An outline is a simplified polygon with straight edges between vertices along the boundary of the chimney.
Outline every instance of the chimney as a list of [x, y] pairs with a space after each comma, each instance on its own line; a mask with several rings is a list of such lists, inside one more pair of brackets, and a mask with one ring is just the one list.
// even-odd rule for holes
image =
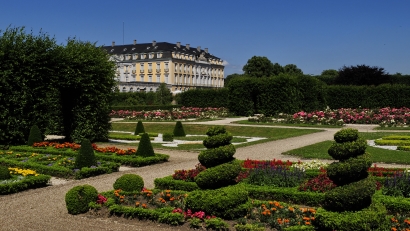
[[200, 53], [201, 49], [201, 46], [198, 46], [197, 48], [197, 52], [198, 50]]
[[188, 49], [190, 49], [190, 44], [186, 44], [186, 49], [190, 50]]
[[134, 45], [136, 45], [137, 41], [137, 40], [134, 39], [133, 44]]
[[178, 48], [180, 48], [181, 42], [177, 42], [176, 44]]
[[207, 54], [208, 52], [208, 48], [206, 48], [204, 49]]
[[156, 41], [154, 39], [152, 42], [152, 46], [155, 47], [156, 45]]
[[112, 47], [116, 46], [115, 45], [115, 41], [112, 41]]

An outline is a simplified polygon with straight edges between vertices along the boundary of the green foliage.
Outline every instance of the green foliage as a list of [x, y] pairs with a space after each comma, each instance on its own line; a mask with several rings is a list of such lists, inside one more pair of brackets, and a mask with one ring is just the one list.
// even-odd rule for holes
[[229, 107], [226, 100], [228, 96], [228, 91], [226, 88], [210, 89], [204, 89], [198, 88], [196, 89], [192, 89], [179, 93], [178, 96], [180, 99], [178, 102], [178, 104], [188, 107]]
[[163, 132], [162, 138], [164, 142], [172, 142], [174, 139], [174, 137], [172, 133], [169, 133], [165, 132], [164, 134]]
[[302, 225], [298, 226], [300, 225], [296, 226], [292, 226], [285, 228], [284, 227], [284, 231], [315, 231], [315, 227], [310, 225], [311, 226]]
[[359, 136], [358, 135], [358, 131], [359, 130], [350, 128], [346, 128], [340, 130], [334, 134], [334, 140], [338, 143], [350, 142], [355, 141], [357, 140]]
[[229, 144], [229, 145], [222, 146], [217, 148], [209, 149], [201, 151], [198, 157], [199, 162], [204, 166], [208, 168], [213, 167], [219, 164], [228, 162], [233, 160], [234, 158], [233, 157], [236, 151], [236, 150], [233, 144]]
[[143, 189], [144, 185], [144, 182], [142, 177], [138, 175], [134, 174], [125, 174], [120, 177], [114, 182], [113, 187], [115, 190], [120, 189], [127, 192], [139, 192]]
[[172, 103], [173, 97], [171, 92], [169, 88], [168, 88], [166, 83], [161, 83], [159, 87], [155, 93], [156, 95], [155, 103], [159, 105], [167, 105]]
[[234, 73], [234, 74], [227, 75], [224, 80], [224, 87], [227, 87], [229, 84], [230, 80], [232, 80], [234, 78], [244, 76], [241, 74]]
[[213, 126], [207, 129], [209, 130], [206, 131], [206, 135], [209, 136], [215, 136], [221, 134], [225, 134], [226, 132], [226, 130], [224, 126]]
[[136, 156], [145, 157], [151, 157], [155, 156], [154, 150], [151, 143], [150, 139], [147, 133], [144, 133], [141, 137], [136, 154]]
[[6, 180], [11, 178], [10, 170], [7, 168], [9, 167], [3, 166], [0, 165], [0, 180]]
[[65, 196], [65, 200], [66, 206], [68, 213], [74, 215], [84, 213], [88, 211], [89, 210], [89, 206], [88, 206], [90, 202], [95, 202], [97, 199], [98, 193], [96, 189], [92, 186], [88, 185], [80, 185], [74, 187], [67, 192]]
[[234, 227], [236, 231], [265, 231], [265, 227], [264, 226], [260, 224], [255, 224], [247, 223], [245, 224], [236, 224]]
[[236, 115], [245, 116], [249, 116], [257, 113], [256, 103], [257, 96], [259, 91], [258, 86], [256, 79], [252, 78], [243, 77], [239, 77], [231, 80], [228, 87], [228, 96], [227, 98], [229, 111]]
[[355, 141], [351, 142], [338, 143], [334, 142], [328, 150], [328, 154], [334, 159], [339, 160], [346, 160], [350, 158], [359, 156], [364, 154], [367, 147], [367, 143], [365, 139], [361, 138], [359, 138]]
[[355, 182], [342, 186], [337, 187], [330, 191], [325, 194], [325, 198], [323, 208], [330, 211], [335, 211], [339, 212], [348, 211], [358, 211], [370, 206], [372, 196], [375, 192], [376, 188], [376, 182], [372, 179], [369, 178]]
[[38, 142], [42, 142], [43, 140], [43, 138], [40, 130], [37, 125], [33, 125], [30, 130], [30, 131], [28, 139], [27, 145], [31, 146], [35, 143]]
[[[28, 138], [31, 125], [36, 124], [40, 129], [42, 134], [50, 133], [63, 135], [69, 140], [80, 142], [84, 137], [93, 140], [106, 140], [110, 126], [108, 115], [110, 111], [108, 99], [112, 93], [112, 89], [115, 84], [114, 77], [114, 63], [108, 60], [108, 55], [93, 43], [85, 42], [69, 39], [66, 45], [57, 45], [55, 39], [40, 31], [39, 35], [25, 33], [25, 27], [20, 28], [7, 28], [0, 36], [0, 74], [2, 78], [0, 86], [0, 118], [5, 118], [0, 121], [0, 144], [25, 144]], [[17, 63], [25, 65], [14, 65]]]
[[213, 230], [222, 231], [226, 230], [227, 231], [229, 230], [229, 226], [225, 221], [220, 218], [210, 218], [205, 220], [205, 228], [208, 230]]
[[235, 179], [238, 175], [241, 170], [241, 166], [236, 162], [228, 162], [230, 163], [221, 164], [211, 168], [208, 168], [198, 174], [195, 178], [195, 183], [202, 189], [214, 189], [230, 185], [235, 184]]
[[0, 195], [5, 195], [27, 190], [29, 189], [33, 189], [43, 187], [45, 187], [49, 185], [49, 181], [52, 177], [48, 175], [39, 175], [37, 176], [27, 176], [20, 180], [16, 182], [8, 183], [4, 183], [0, 184]]
[[139, 135], [141, 133], [145, 133], [145, 131], [142, 121], [138, 121], [136, 127], [134, 134], [135, 135]]
[[158, 218], [158, 222], [167, 224], [177, 226], [175, 225], [180, 225], [184, 223], [185, 221], [184, 215], [181, 213], [162, 213]]
[[303, 75], [303, 74], [302, 70], [298, 68], [295, 64], [288, 64], [283, 67], [285, 73], [291, 74], [302, 75]]
[[[161, 110], [172, 110], [175, 108], [179, 108], [182, 106], [178, 105], [135, 105], [131, 106], [127, 105], [128, 106], [111, 106], [112, 110], [123, 110], [140, 111], [144, 111]], [[121, 92], [121, 94], [136, 93], [134, 92]]]
[[245, 211], [237, 209], [240, 205], [245, 204], [248, 200], [248, 194], [244, 186], [240, 185], [235, 185], [221, 188], [213, 190], [198, 190], [190, 192], [186, 198], [185, 204], [187, 209], [191, 209], [192, 212], [203, 211], [207, 214], [211, 214], [219, 217], [232, 219], [234, 218], [243, 217], [246, 213], [246, 209]]
[[272, 62], [266, 57], [257, 56], [253, 56], [252, 58], [247, 61], [243, 68], [244, 74], [250, 77], [254, 77], [258, 78], [265, 77], [269, 77], [273, 75], [274, 70], [274, 66]]
[[173, 132], [174, 137], [185, 137], [186, 135], [182, 124], [181, 121], [177, 121], [175, 126]]
[[348, 66], [350, 67], [344, 66], [338, 70], [338, 75], [335, 79], [335, 84], [344, 85], [379, 85], [385, 83], [390, 83], [389, 74], [385, 73], [384, 68], [373, 66], [375, 67], [371, 67], [366, 65], [359, 65], [355, 66]]
[[318, 230], [329, 231], [335, 230], [346, 231], [383, 231], [390, 230], [389, 224], [386, 218], [386, 210], [384, 206], [379, 203], [374, 203], [368, 208], [364, 209], [360, 211], [352, 212], [333, 212], [327, 211], [321, 208], [318, 209], [315, 215], [315, 219], [312, 223]]
[[90, 141], [87, 139], [83, 139], [83, 140], [81, 143], [81, 147], [79, 151], [78, 150], [78, 155], [76, 156], [74, 168], [78, 169], [82, 169], [83, 167], [87, 167], [96, 166], [96, 159], [93, 148]]
[[226, 132], [227, 133], [217, 134], [219, 135], [208, 136], [208, 137], [204, 139], [203, 144], [207, 149], [217, 148], [218, 147], [228, 145], [230, 144], [233, 137], [230, 133]]
[[199, 189], [198, 185], [194, 182], [189, 182], [181, 180], [174, 180], [171, 175], [166, 177], [162, 178], [156, 178], [154, 181], [155, 188], [166, 190], [168, 189], [173, 190], [193, 191]]
[[347, 160], [343, 162], [333, 162], [326, 168], [327, 172], [327, 176], [338, 186], [342, 186], [346, 184], [364, 179], [368, 177], [368, 168], [371, 167], [371, 163], [367, 157], [361, 157], [359, 158], [352, 158]]
[[245, 180], [245, 182], [254, 185], [268, 185], [274, 187], [292, 187], [299, 186], [305, 179], [305, 175], [304, 171], [297, 168], [293, 169], [289, 169], [284, 166], [274, 166], [276, 167], [260, 168], [256, 168], [250, 169], [248, 177]]

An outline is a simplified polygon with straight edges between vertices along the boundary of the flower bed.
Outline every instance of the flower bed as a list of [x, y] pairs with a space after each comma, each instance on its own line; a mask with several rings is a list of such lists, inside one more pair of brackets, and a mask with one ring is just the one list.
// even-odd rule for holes
[[0, 181], [0, 194], [2, 195], [14, 193], [30, 189], [42, 187], [46, 187], [48, 184], [51, 176], [47, 175], [39, 174], [35, 171], [30, 169], [10, 168], [9, 169], [12, 177], [9, 179]]
[[373, 109], [367, 109], [357, 108], [359, 109], [343, 108], [334, 110], [328, 109], [321, 111], [306, 112], [302, 111], [293, 114], [287, 114], [281, 113], [274, 117], [266, 117], [262, 114], [249, 118], [249, 121], [257, 122], [276, 123], [299, 124], [310, 124], [333, 125], [340, 126], [344, 124], [378, 124], [381, 126], [406, 126], [410, 117], [410, 108], [403, 107], [401, 108], [395, 108], [385, 107], [387, 108]]
[[115, 118], [124, 118], [132, 120], [138, 120], [161, 121], [168, 121], [179, 120], [194, 119], [198, 120], [205, 119], [212, 119], [224, 117], [228, 117], [228, 109], [222, 107], [220, 108], [215, 108], [209, 107], [205, 108], [189, 107], [183, 107], [179, 108], [174, 108], [172, 111], [168, 110], [139, 111], [135, 111], [123, 110], [113, 111], [110, 113], [110, 117]]

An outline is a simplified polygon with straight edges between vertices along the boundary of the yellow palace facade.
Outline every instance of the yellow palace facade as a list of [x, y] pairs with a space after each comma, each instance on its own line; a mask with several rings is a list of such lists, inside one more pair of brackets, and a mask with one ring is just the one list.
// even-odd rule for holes
[[163, 42], [142, 43], [138, 45], [135, 39], [133, 44], [123, 45], [117, 45], [113, 42], [111, 46], [106, 46], [102, 47], [110, 55], [110, 59], [116, 63], [116, 79], [118, 83], [118, 87], [121, 92], [152, 91], [156, 91], [161, 83], [166, 83], [168, 88], [175, 93], [195, 88], [220, 88], [224, 86], [224, 69], [223, 60], [209, 53], [207, 48], [203, 49], [200, 47], [193, 48], [188, 44], [182, 46], [179, 41], [175, 44]]

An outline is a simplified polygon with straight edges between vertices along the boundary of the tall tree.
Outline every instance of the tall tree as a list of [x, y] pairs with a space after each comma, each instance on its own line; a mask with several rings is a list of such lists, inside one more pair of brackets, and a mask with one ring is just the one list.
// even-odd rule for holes
[[224, 87], [227, 87], [229, 83], [229, 81], [235, 78], [243, 76], [244, 75], [240, 74], [234, 73], [235, 74], [231, 74], [226, 77], [224, 81]]
[[374, 66], [372, 67], [365, 65], [358, 65], [356, 66], [348, 66], [350, 67], [344, 66], [339, 69], [338, 75], [335, 79], [335, 84], [346, 85], [379, 85], [385, 83], [390, 83], [390, 76], [384, 70], [384, 68]]
[[328, 70], [324, 70], [321, 72], [321, 76], [330, 77], [336, 78], [338, 75], [338, 71], [334, 69], [326, 69]]
[[295, 64], [288, 64], [283, 67], [285, 73], [292, 74], [303, 74], [302, 70], [298, 68]]
[[274, 63], [273, 68], [273, 75], [277, 76], [278, 75], [285, 72], [284, 68], [278, 63]]
[[170, 91], [165, 83], [161, 83], [157, 91], [156, 92], [156, 103], [160, 105], [164, 105], [171, 104], [171, 103], [173, 99], [171, 91]]
[[255, 77], [259, 78], [264, 77], [269, 77], [273, 75], [274, 73], [274, 66], [272, 62], [266, 57], [257, 56], [253, 56], [252, 58], [248, 60], [247, 64], [245, 64], [243, 68], [244, 74], [250, 77]]

